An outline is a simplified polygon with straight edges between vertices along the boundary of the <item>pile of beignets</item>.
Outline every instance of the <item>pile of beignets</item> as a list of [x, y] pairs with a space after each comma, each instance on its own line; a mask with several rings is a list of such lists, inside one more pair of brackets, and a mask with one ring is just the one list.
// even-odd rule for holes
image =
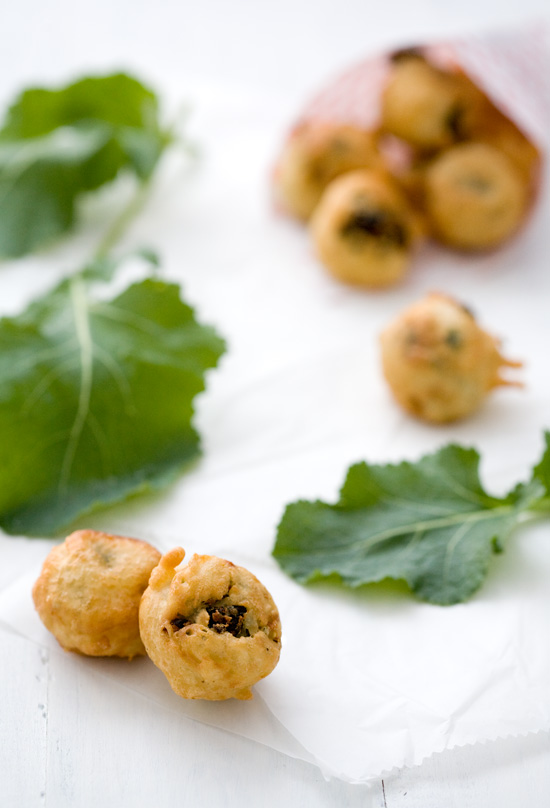
[[183, 698], [215, 700], [252, 698], [251, 686], [269, 674], [277, 666], [281, 645], [281, 625], [278, 610], [269, 592], [251, 572], [224, 559], [196, 554], [183, 566], [184, 550], [178, 547], [163, 556], [147, 542], [91, 530], [79, 530], [49, 552], [32, 592], [35, 607], [43, 623], [66, 650], [90, 656], [133, 657], [146, 654], [165, 675], [174, 691]]
[[317, 255], [333, 275], [344, 282], [369, 287], [384, 287], [398, 282], [407, 271], [416, 248], [428, 237], [453, 249], [468, 251], [485, 250], [497, 247], [516, 233], [526, 218], [538, 176], [540, 156], [536, 147], [461, 70], [442, 69], [428, 60], [421, 49], [411, 48], [392, 54], [389, 75], [380, 98], [380, 122], [375, 131], [365, 131], [351, 125], [310, 121], [299, 125], [290, 136], [279, 159], [275, 177], [275, 194], [283, 210], [308, 224]]

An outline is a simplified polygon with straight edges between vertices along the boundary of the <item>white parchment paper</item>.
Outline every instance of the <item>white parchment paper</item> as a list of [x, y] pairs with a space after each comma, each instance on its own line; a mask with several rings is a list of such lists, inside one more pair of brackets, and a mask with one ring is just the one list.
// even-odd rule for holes
[[[176, 162], [167, 165], [155, 198], [128, 242], [163, 245], [167, 275], [179, 280], [202, 320], [216, 324], [230, 348], [199, 402], [196, 425], [204, 436], [204, 460], [167, 492], [95, 515], [82, 525], [145, 538], [164, 551], [180, 543], [188, 550], [221, 555], [249, 567], [268, 586], [279, 606], [283, 623], [283, 652], [276, 672], [255, 688], [257, 696], [252, 703], [201, 704], [180, 701], [148, 659], [129, 664], [111, 660], [79, 660], [154, 700], [192, 717], [259, 740], [289, 754], [315, 761], [327, 774], [362, 783], [397, 765], [416, 764], [435, 751], [499, 737], [550, 729], [550, 583], [550, 526], [546, 522], [520, 529], [493, 563], [486, 585], [468, 604], [443, 608], [417, 603], [399, 586], [377, 586], [355, 593], [326, 585], [300, 587], [284, 575], [269, 556], [285, 504], [300, 498], [334, 500], [349, 465], [361, 459], [379, 462], [413, 459], [450, 441], [478, 447], [483, 455], [483, 479], [495, 494], [526, 477], [542, 451], [542, 429], [550, 427], [549, 204], [547, 181], [529, 224], [516, 239], [495, 253], [465, 257], [431, 247], [424, 249], [403, 286], [372, 294], [337, 285], [314, 259], [304, 229], [274, 213], [269, 200], [269, 173], [290, 118], [283, 100], [254, 97], [235, 87], [196, 86], [194, 128], [205, 157], [186, 175]], [[455, 425], [434, 428], [411, 420], [395, 407], [380, 375], [377, 338], [382, 326], [404, 306], [433, 289], [449, 292], [473, 307], [482, 325], [503, 339], [506, 354], [525, 360], [525, 390], [498, 390], [475, 417]], [[56, 647], [33, 611], [30, 589], [38, 567], [0, 594], [0, 620], [34, 640]], [[2, 305], [14, 312], [45, 282], [43, 262], [29, 258], [25, 267], [6, 268], [10, 291]]]

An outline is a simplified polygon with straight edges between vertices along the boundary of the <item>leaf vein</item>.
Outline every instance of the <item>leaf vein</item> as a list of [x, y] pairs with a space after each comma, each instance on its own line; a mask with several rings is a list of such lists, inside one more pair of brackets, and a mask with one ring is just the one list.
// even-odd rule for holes
[[62, 462], [58, 488], [58, 492], [61, 496], [66, 492], [81, 435], [89, 412], [92, 389], [93, 375], [93, 344], [90, 329], [88, 307], [85, 286], [81, 278], [77, 275], [70, 280], [70, 297], [73, 308], [75, 331], [79, 346], [81, 371], [79, 395], [76, 413], [69, 435], [67, 446]]
[[472, 512], [468, 514], [460, 513], [437, 519], [414, 523], [410, 523], [391, 528], [372, 535], [367, 539], [355, 542], [351, 545], [361, 550], [368, 550], [372, 547], [387, 540], [419, 531], [427, 532], [456, 525], [475, 523], [486, 519], [500, 517], [513, 511], [513, 506], [504, 506], [487, 510]]
[[93, 348], [95, 358], [103, 365], [110, 374], [119, 390], [121, 396], [125, 404], [126, 414], [132, 416], [138, 412], [133, 399], [131, 388], [126, 375], [123, 371], [121, 365], [109, 354], [105, 351], [99, 345], [95, 344]]

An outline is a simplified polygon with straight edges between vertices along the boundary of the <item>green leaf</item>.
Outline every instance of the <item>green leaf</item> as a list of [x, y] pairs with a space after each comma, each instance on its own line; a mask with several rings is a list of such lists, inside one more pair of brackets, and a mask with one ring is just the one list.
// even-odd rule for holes
[[536, 482], [519, 486], [505, 498], [495, 498], [485, 492], [479, 480], [479, 454], [474, 450], [451, 445], [414, 463], [381, 466], [361, 463], [350, 468], [338, 501], [334, 506], [321, 502], [299, 501], [288, 506], [279, 525], [273, 554], [285, 572], [303, 583], [337, 575], [347, 585], [355, 587], [389, 578], [405, 580], [419, 599], [439, 604], [452, 604], [466, 600], [479, 588], [487, 573], [491, 556], [501, 549], [503, 541], [517, 524], [523, 514], [541, 495], [540, 483]]
[[543, 486], [546, 497], [550, 497], [550, 432], [545, 432], [544, 436], [545, 442], [545, 449], [542, 457], [539, 463], [533, 468], [533, 481], [538, 481]]
[[149, 279], [132, 285], [113, 300], [91, 300], [85, 275], [79, 274], [64, 282], [17, 317], [0, 320], [0, 526], [11, 534], [54, 535], [86, 512], [167, 484], [200, 454], [199, 438], [192, 424], [194, 397], [204, 389], [204, 371], [216, 365], [225, 345], [212, 329], [198, 324], [191, 308], [180, 300], [179, 286]]
[[86, 78], [60, 90], [34, 89], [25, 91], [10, 109], [0, 135], [0, 257], [17, 257], [33, 250], [66, 232], [74, 224], [76, 199], [83, 193], [91, 191], [114, 179], [122, 169], [130, 170], [143, 181], [150, 176], [170, 138], [159, 126], [157, 96], [136, 80], [123, 74]]

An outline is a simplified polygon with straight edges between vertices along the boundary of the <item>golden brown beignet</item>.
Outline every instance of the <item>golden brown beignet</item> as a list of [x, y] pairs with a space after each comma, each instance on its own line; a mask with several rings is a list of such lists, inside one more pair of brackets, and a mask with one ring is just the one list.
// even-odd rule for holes
[[319, 258], [336, 278], [347, 283], [371, 287], [382, 287], [391, 285], [399, 281], [408, 269], [413, 248], [420, 237], [420, 226], [405, 197], [397, 186], [388, 176], [368, 170], [359, 170], [339, 177], [328, 186], [312, 218], [310, 232]]
[[255, 576], [244, 568], [218, 557], [194, 555], [186, 565], [180, 566], [185, 554], [183, 549], [177, 548], [164, 555], [151, 577], [150, 584], [143, 596], [140, 611], [140, 631], [148, 655], [166, 676], [173, 690], [183, 698], [217, 700], [233, 698], [242, 699], [252, 698], [251, 686], [271, 672], [279, 660], [281, 644], [281, 626], [278, 611], [270, 594]]
[[504, 367], [520, 367], [521, 363], [507, 360], [500, 354], [498, 341], [479, 327], [470, 311], [447, 295], [433, 293], [403, 311], [381, 334], [382, 365], [384, 374], [397, 401], [407, 411], [418, 418], [437, 423], [449, 422], [466, 416], [477, 410], [489, 392], [497, 386], [516, 384], [501, 377], [500, 372]]
[[529, 200], [529, 188], [518, 169], [504, 153], [486, 143], [469, 142], [455, 146], [438, 156], [426, 170], [424, 192], [425, 211], [434, 236], [447, 245], [464, 250], [479, 250], [497, 247], [514, 233], [524, 220]]
[[381, 97], [381, 125], [383, 130], [401, 138], [420, 150], [437, 150], [469, 137], [485, 101], [485, 96], [464, 74], [440, 69], [424, 59], [420, 53], [413, 50], [403, 52], [402, 56], [394, 61], [390, 75]]
[[287, 142], [280, 159], [275, 178], [275, 193], [283, 208], [292, 215], [301, 220], [309, 219], [327, 185], [336, 177], [348, 171], [364, 167], [373, 168], [383, 166], [382, 158], [378, 150], [374, 133], [349, 125], [313, 122], [303, 124], [296, 129]]
[[147, 542], [120, 536], [116, 536], [92, 530], [80, 530], [69, 535], [63, 543], [53, 548], [44, 562], [42, 571], [33, 588], [33, 598], [36, 609], [43, 623], [65, 649], [90, 656], [114, 656], [131, 658], [145, 652], [139, 633], [138, 613], [141, 597], [148, 584], [150, 573], [160, 560], [161, 554]]

